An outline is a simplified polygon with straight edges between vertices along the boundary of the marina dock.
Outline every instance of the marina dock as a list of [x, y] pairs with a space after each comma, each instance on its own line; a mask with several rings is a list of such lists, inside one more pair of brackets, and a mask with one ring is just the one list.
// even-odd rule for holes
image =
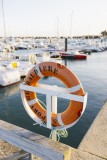
[[60, 1], [38, 1], [34, 0], [30, 1], [11, 1], [1, 0], [0, 4], [0, 160], [83, 160], [107, 160], [107, 86], [107, 59], [107, 21], [105, 21], [107, 18], [106, 11], [107, 1], [98, 0], [100, 1], [93, 0], [93, 4], [91, 1]]
[[[81, 142], [78, 148], [76, 149], [64, 144], [52, 140], [40, 135], [27, 130], [0, 120], [0, 140], [1, 138], [0, 145], [0, 158], [1, 160], [5, 160], [20, 159], [22, 156], [22, 159], [36, 159], [41, 159], [36, 157], [40, 157], [47, 160], [55, 160], [53, 159], [62, 160], [90, 160], [102, 160], [107, 159], [107, 100], [99, 113], [91, 126]], [[36, 158], [32, 158], [33, 156], [32, 154], [36, 155], [34, 157]]]

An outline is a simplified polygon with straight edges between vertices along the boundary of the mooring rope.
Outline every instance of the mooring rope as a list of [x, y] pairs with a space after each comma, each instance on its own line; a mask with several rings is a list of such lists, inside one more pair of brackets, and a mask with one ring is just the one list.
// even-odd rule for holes
[[56, 137], [56, 141], [60, 141], [61, 136], [63, 138], [69, 137], [68, 136], [68, 132], [65, 128], [64, 130], [52, 130], [50, 134], [49, 138], [52, 139], [52, 137], [55, 133]]

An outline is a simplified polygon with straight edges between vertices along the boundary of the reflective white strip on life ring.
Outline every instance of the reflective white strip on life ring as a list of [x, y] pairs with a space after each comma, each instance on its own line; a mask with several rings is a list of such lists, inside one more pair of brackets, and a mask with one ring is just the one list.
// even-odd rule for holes
[[41, 72], [39, 68], [39, 64], [35, 65], [35, 68], [37, 72], [37, 75], [42, 78], [43, 77], [45, 76], [41, 73]]
[[38, 102], [38, 99], [37, 98], [29, 101], [28, 100], [28, 105], [32, 105]]
[[81, 115], [84, 113], [86, 106], [87, 102], [87, 98], [88, 94], [87, 91], [84, 96], [84, 98], [83, 109]]
[[62, 122], [61, 113], [57, 114], [58, 123], [62, 126], [64, 126], [64, 123]]
[[70, 88], [66, 88], [66, 92], [68, 93], [72, 93], [78, 91], [81, 87], [81, 85], [79, 84], [75, 86]]
[[72, 93], [78, 91], [81, 87], [81, 85], [79, 84], [70, 88], [64, 88], [55, 86], [57, 87], [54, 87], [53, 85], [53, 90], [56, 90], [60, 92], [67, 93]]

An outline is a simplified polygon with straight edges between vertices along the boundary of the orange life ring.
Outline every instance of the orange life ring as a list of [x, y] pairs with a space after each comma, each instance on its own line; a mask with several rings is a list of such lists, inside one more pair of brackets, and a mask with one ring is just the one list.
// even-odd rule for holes
[[[63, 82], [67, 87], [67, 88], [71, 88], [76, 86], [79, 85], [81, 86], [79, 90], [72, 93], [72, 94], [85, 97], [84, 96], [85, 94], [85, 92], [79, 80], [76, 75], [72, 72], [65, 66], [61, 64], [53, 62], [42, 62], [32, 68], [27, 75], [25, 79], [25, 85], [36, 86], [37, 86], [39, 80], [43, 77], [48, 76], [52, 76], [57, 78]], [[54, 113], [53, 112], [51, 118], [52, 126], [57, 127], [61, 126], [62, 125], [71, 125], [77, 121], [81, 115], [81, 113], [83, 110], [83, 102], [79, 102], [72, 100], [71, 99], [69, 105], [67, 108], [64, 112], [56, 114]], [[24, 93], [27, 103], [28, 101], [29, 106], [34, 113], [38, 118], [42, 120], [42, 122], [46, 123], [46, 116], [47, 110], [43, 108], [41, 104], [37, 101], [35, 101], [33, 100], [37, 99], [36, 93], [29, 91], [24, 91]], [[31, 102], [33, 101], [33, 104], [29, 104], [29, 102]]]

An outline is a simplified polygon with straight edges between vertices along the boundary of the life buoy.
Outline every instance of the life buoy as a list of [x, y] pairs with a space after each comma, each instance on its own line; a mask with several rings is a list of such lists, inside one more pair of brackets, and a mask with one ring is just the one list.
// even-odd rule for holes
[[[86, 93], [85, 92], [79, 80], [76, 75], [72, 72], [65, 66], [61, 64], [53, 62], [43, 62], [36, 65], [30, 70], [25, 79], [25, 85], [33, 86], [37, 86], [38, 82], [42, 77], [51, 76], [55, 77], [62, 81], [66, 86], [68, 88], [72, 88], [78, 86], [80, 86], [80, 88], [72, 93], [74, 95], [82, 96], [84, 97]], [[51, 118], [53, 128], [54, 127], [67, 126], [71, 126], [76, 123], [84, 109], [84, 104], [85, 103], [72, 100], [71, 99], [69, 105], [67, 108], [64, 112], [55, 114], [56, 113], [52, 113]], [[42, 122], [46, 123], [47, 117], [46, 118], [47, 112], [47, 111], [38, 101], [36, 93], [29, 91], [25, 90], [24, 93], [25, 98], [30, 108], [37, 117], [42, 120]]]

